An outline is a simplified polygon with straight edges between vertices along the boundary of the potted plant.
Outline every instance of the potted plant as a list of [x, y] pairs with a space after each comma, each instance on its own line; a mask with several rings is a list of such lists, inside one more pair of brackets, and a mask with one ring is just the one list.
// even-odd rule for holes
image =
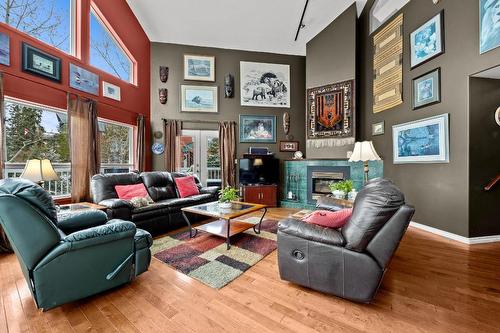
[[233, 187], [227, 186], [219, 191], [219, 204], [218, 204], [221, 209], [229, 209], [232, 207], [232, 203], [233, 201], [237, 201], [239, 198], [237, 189]]
[[351, 192], [353, 188], [353, 184], [352, 180], [342, 180], [344, 181], [334, 182], [329, 184], [330, 190], [331, 190], [334, 197], [338, 199], [345, 199], [346, 195], [350, 192]]

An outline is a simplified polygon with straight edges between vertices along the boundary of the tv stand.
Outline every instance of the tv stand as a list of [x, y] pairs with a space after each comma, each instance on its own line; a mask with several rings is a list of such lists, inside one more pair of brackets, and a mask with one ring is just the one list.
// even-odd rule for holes
[[277, 184], [272, 184], [268, 185], [262, 184], [257, 184], [253, 185], [240, 185], [240, 194], [242, 197], [244, 202], [266, 205], [270, 207], [277, 207], [278, 197], [278, 188]]

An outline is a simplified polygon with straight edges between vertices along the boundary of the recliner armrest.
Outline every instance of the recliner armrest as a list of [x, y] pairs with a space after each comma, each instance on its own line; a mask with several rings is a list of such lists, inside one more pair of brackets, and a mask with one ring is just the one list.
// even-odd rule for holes
[[133, 209], [133, 205], [127, 200], [115, 198], [111, 199], [107, 199], [100, 202], [99, 201], [99, 205], [105, 206], [108, 208], [113, 209], [124, 208], [128, 208]]
[[278, 231], [297, 237], [305, 239], [312, 241], [330, 245], [342, 247], [345, 245], [345, 241], [342, 235], [339, 231], [335, 229], [322, 227], [317, 225], [306, 223], [302, 221], [295, 219], [288, 218], [290, 219], [280, 220], [278, 227]]
[[200, 194], [210, 194], [214, 196], [216, 196], [219, 194], [220, 188], [219, 186], [210, 186], [206, 187], [203, 187], [199, 189]]
[[123, 239], [130, 238], [132, 242], [137, 231], [134, 223], [126, 221], [114, 220], [113, 223], [108, 223], [104, 225], [83, 230], [73, 233], [70, 235], [63, 238], [63, 242], [67, 242], [71, 244], [71, 249], [78, 249]]
[[107, 215], [103, 211], [95, 210], [83, 210], [81, 211], [70, 211], [66, 213], [62, 213], [58, 215], [58, 222], [57, 226], [66, 234], [70, 234], [77, 231], [105, 224], [107, 221]]

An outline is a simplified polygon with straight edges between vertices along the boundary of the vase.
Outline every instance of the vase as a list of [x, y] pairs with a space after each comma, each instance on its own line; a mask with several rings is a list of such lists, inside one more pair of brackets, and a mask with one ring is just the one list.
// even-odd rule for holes
[[218, 205], [220, 209], [231, 209], [232, 205], [232, 203], [230, 202], [219, 202]]
[[334, 190], [333, 192], [332, 190], [332, 194], [334, 198], [339, 199], [344, 199], [345, 197], [345, 192], [343, 191], [338, 190]]

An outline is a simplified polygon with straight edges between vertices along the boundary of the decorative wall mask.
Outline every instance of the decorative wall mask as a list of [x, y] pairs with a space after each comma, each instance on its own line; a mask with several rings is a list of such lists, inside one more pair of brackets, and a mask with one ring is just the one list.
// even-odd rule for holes
[[496, 123], [500, 126], [500, 107], [498, 107], [495, 113], [495, 119]]
[[288, 138], [290, 127], [290, 114], [288, 112], [284, 112], [283, 117], [283, 129], [284, 133]]
[[161, 104], [166, 104], [168, 99], [168, 89], [164, 88], [160, 88], [159, 91], [159, 100]]
[[230, 98], [234, 97], [234, 76], [229, 73], [225, 75], [224, 82], [224, 92], [225, 98]]
[[153, 134], [154, 138], [157, 139], [161, 139], [163, 136], [163, 132], [161, 131], [155, 131]]
[[160, 80], [161, 82], [166, 83], [168, 81], [169, 71], [169, 67], [165, 66], [160, 66], [159, 71]]

